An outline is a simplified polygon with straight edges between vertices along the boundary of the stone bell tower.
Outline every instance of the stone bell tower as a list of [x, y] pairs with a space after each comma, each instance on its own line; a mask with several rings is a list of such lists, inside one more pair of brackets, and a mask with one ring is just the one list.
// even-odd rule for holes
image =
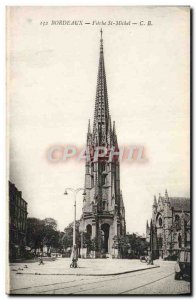
[[[119, 256], [118, 238], [125, 235], [126, 231], [125, 212], [122, 193], [120, 189], [120, 167], [119, 156], [114, 154], [119, 152], [116, 130], [114, 121], [112, 127], [111, 117], [109, 113], [108, 97], [105, 70], [102, 31], [101, 29], [100, 48], [100, 52], [98, 72], [95, 105], [93, 127], [91, 132], [91, 125], [89, 120], [87, 136], [86, 158], [85, 171], [85, 188], [86, 194], [83, 200], [83, 210], [80, 222], [80, 230], [81, 234], [88, 233], [89, 238], [96, 244], [95, 257], [102, 257], [102, 255], [109, 255], [115, 257]], [[107, 149], [106, 153], [101, 157], [95, 155], [97, 147]]]

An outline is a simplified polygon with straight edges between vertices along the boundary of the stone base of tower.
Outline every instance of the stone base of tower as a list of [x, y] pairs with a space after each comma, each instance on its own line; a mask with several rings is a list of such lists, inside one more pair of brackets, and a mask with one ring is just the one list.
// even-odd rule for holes
[[80, 257], [84, 259], [90, 259], [103, 258], [116, 259], [120, 258], [120, 254], [118, 250], [119, 249], [113, 249], [112, 253], [104, 253], [106, 254], [101, 253], [98, 251], [90, 251], [88, 254], [87, 249], [88, 248], [80, 248]]
[[108, 214], [104, 216], [103, 214], [95, 218], [88, 216], [88, 218], [83, 215], [80, 224], [81, 243], [80, 256], [83, 258], [119, 258], [120, 254], [118, 250], [118, 246], [116, 242], [121, 233], [122, 229], [122, 225], [119, 220], [117, 216]]

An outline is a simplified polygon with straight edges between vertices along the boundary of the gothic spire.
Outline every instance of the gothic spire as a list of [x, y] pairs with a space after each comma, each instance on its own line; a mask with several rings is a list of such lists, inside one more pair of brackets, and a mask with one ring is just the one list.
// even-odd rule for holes
[[169, 203], [169, 198], [167, 188], [165, 191], [165, 202]]
[[107, 134], [107, 138], [108, 146], [111, 147], [112, 145], [113, 138], [112, 133], [112, 127], [111, 120], [111, 116], [109, 115], [108, 130]]
[[154, 201], [153, 206], [157, 206], [157, 202], [155, 194], [154, 196]]
[[[107, 90], [106, 77], [104, 61], [103, 40], [103, 32], [101, 28], [100, 47], [100, 55], [99, 60], [98, 75], [97, 80], [96, 97], [95, 104], [94, 119], [93, 132], [93, 136], [94, 142], [96, 139], [96, 135], [99, 139], [99, 144], [102, 145], [106, 144], [107, 142], [108, 125], [109, 121], [109, 112], [108, 99]], [[101, 139], [100, 141], [100, 137], [101, 135]], [[101, 133], [100, 135], [98, 134]]]
[[115, 121], [113, 121], [113, 141], [115, 147], [117, 144], [118, 144], [116, 130]]
[[91, 134], [91, 128], [90, 124], [90, 120], [89, 118], [88, 129], [88, 134]]
[[103, 37], [102, 39], [103, 31], [101, 27], [100, 34], [101, 32], [100, 46], [100, 52], [104, 53], [103, 52]]
[[147, 219], [146, 228], [147, 229], [149, 229], [149, 226], [148, 221]]
[[87, 145], [91, 145], [92, 139], [91, 129], [90, 122], [90, 118], [89, 121], [88, 126], [87, 139]]
[[124, 203], [123, 199], [122, 190], [120, 192], [120, 205], [122, 209], [124, 207]]

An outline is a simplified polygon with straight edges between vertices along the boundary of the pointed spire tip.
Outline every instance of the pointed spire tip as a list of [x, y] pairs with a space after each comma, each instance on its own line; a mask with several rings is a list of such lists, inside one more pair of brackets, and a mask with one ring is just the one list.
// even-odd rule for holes
[[103, 52], [103, 31], [101, 27], [100, 34], [101, 32], [100, 45], [100, 50], [102, 54]]

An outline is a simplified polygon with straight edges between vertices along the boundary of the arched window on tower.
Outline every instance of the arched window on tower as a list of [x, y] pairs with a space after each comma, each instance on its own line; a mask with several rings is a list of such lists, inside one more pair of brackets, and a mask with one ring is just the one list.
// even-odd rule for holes
[[104, 161], [101, 165], [101, 176], [102, 186], [105, 185], [106, 179], [106, 166]]
[[104, 200], [103, 199], [102, 204], [103, 210], [105, 210], [106, 206], [106, 201]]
[[178, 247], [181, 248], [182, 246], [182, 238], [180, 233], [178, 236]]
[[175, 222], [178, 222], [180, 218], [178, 214], [176, 214], [175, 217]]
[[93, 189], [94, 185], [94, 177], [95, 176], [91, 175], [91, 186]]
[[180, 217], [177, 213], [175, 216], [175, 226], [177, 231], [181, 229], [180, 218]]
[[161, 228], [162, 224], [162, 218], [160, 216], [159, 221], [159, 225]]
[[160, 235], [158, 238], [158, 248], [161, 249], [162, 249], [163, 244], [162, 237]]

